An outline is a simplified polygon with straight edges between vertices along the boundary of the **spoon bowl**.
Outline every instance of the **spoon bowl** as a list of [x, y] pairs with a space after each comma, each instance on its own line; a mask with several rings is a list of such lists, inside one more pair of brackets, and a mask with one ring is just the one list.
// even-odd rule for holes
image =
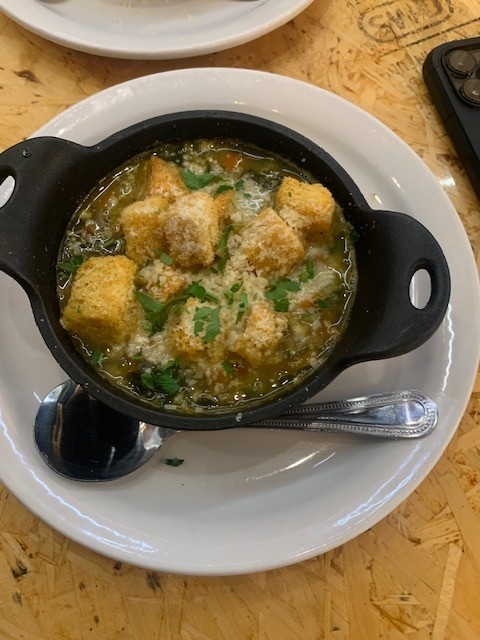
[[[145, 423], [117, 411], [93, 398], [82, 387], [71, 380], [67, 380], [49, 393], [40, 405], [34, 425], [34, 437], [37, 448], [45, 463], [57, 473], [70, 479], [88, 482], [108, 481], [125, 476], [145, 465], [177, 430]], [[417, 391], [404, 391], [367, 396], [350, 400], [302, 405], [282, 416], [247, 425], [241, 424], [242, 428], [286, 429], [293, 430], [335, 432], [394, 439], [422, 437], [431, 432], [437, 421], [437, 406], [431, 399]]]
[[56, 472], [66, 477], [83, 481], [105, 481], [121, 477], [144, 465], [159, 449], [170, 435], [176, 434], [175, 430], [146, 424], [119, 412], [96, 400], [70, 379], [51, 391], [42, 402], [36, 417], [34, 432], [36, 446], [45, 462]]

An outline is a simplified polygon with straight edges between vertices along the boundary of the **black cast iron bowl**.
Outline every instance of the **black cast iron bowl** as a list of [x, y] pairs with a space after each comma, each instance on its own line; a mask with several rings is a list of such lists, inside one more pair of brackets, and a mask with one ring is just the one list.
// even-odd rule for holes
[[[371, 209], [352, 180], [337, 162], [322, 149], [304, 137], [278, 124], [250, 115], [218, 111], [190, 111], [161, 116], [134, 125], [109, 137], [95, 146], [85, 147], [56, 137], [37, 137], [15, 145], [0, 155], [0, 185], [9, 175], [16, 181], [13, 193], [0, 211], [0, 268], [20, 283], [28, 295], [36, 322], [46, 344], [64, 371], [98, 400], [119, 411], [145, 422], [180, 429], [200, 430], [232, 427], [271, 417], [305, 401], [327, 385], [347, 367], [360, 362], [398, 356], [416, 348], [426, 341], [440, 325], [448, 305], [450, 290], [449, 270], [443, 253], [436, 240], [422, 224], [406, 214]], [[348, 325], [327, 359], [296, 386], [273, 398], [226, 410], [206, 410], [199, 414], [184, 414], [153, 406], [146, 401], [123, 392], [98, 374], [75, 349], [70, 338], [60, 323], [60, 311], [56, 291], [56, 264], [59, 248], [69, 222], [78, 205], [99, 180], [130, 158], [158, 143], [217, 137], [238, 138], [280, 155], [308, 171], [331, 191], [358, 235], [356, 243], [358, 286]], [[409, 290], [413, 274], [422, 269], [429, 273], [431, 284], [431, 298], [423, 309], [416, 308], [411, 302]]]

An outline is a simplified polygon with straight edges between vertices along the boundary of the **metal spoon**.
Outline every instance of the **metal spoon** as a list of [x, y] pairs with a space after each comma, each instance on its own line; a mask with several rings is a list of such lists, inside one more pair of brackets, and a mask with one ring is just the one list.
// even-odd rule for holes
[[[51, 391], [42, 402], [35, 419], [34, 434], [36, 445], [44, 461], [56, 472], [68, 478], [83, 481], [104, 481], [122, 477], [141, 467], [160, 449], [167, 439], [179, 431], [143, 423], [118, 412], [95, 400], [79, 385], [69, 379]], [[343, 401], [304, 405], [291, 410], [285, 415], [241, 427], [248, 428], [289, 429], [307, 431], [322, 431], [375, 436], [385, 438], [416, 438], [430, 433], [437, 421], [437, 407], [431, 399], [417, 391], [404, 391], [367, 396]]]

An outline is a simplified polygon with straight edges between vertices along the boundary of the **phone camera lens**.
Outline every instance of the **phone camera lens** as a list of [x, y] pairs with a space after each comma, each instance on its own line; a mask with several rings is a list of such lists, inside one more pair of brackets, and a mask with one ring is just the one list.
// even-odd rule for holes
[[476, 65], [475, 57], [467, 51], [457, 49], [448, 54], [446, 61], [447, 66], [451, 71], [457, 75], [464, 77], [468, 76], [474, 69]]
[[476, 106], [480, 106], [480, 78], [472, 78], [466, 80], [461, 87], [461, 92], [463, 96], [467, 101]]

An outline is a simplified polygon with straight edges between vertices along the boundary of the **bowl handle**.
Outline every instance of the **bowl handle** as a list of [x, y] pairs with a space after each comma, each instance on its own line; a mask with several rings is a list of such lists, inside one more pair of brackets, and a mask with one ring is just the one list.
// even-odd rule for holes
[[[379, 256], [364, 256], [368, 269], [369, 306], [360, 308], [361, 319], [357, 316], [356, 321], [363, 325], [362, 335], [357, 334], [350, 356], [350, 363], [381, 358], [398, 356], [418, 347], [431, 337], [441, 323], [446, 312], [450, 296], [450, 276], [447, 262], [441, 247], [433, 236], [420, 222], [409, 216], [393, 212], [375, 211], [373, 227], [369, 230], [380, 239], [377, 243]], [[412, 302], [410, 292], [412, 278], [420, 270], [425, 270], [430, 278], [430, 296], [424, 307], [418, 308]], [[382, 305], [376, 304], [376, 300], [382, 300]]]
[[48, 206], [48, 200], [53, 189], [61, 189], [66, 176], [70, 175], [84, 148], [72, 142], [57, 137], [39, 137], [29, 139], [11, 147], [0, 154], [0, 187], [9, 176], [14, 180], [13, 190], [4, 204], [0, 208], [0, 268], [14, 278], [26, 289], [30, 288], [35, 267], [32, 241], [35, 241], [36, 231], [41, 224], [35, 214], [39, 207]]

